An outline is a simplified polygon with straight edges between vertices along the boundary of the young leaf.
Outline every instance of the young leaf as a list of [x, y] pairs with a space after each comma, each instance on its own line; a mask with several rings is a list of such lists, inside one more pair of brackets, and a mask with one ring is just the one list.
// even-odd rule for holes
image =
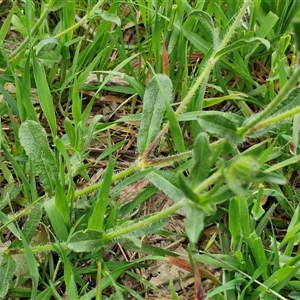
[[237, 127], [235, 123], [229, 118], [226, 115], [226, 113], [224, 113], [216, 111], [207, 111], [206, 113], [198, 117], [198, 121], [200, 125], [201, 126], [202, 126], [204, 130], [221, 138], [225, 138], [233, 142], [240, 142], [243, 140], [237, 134]]
[[75, 252], [94, 252], [100, 250], [103, 245], [102, 239], [103, 235], [100, 231], [92, 230], [87, 230], [83, 231], [79, 231], [74, 234], [70, 239], [68, 243], [68, 247]]
[[229, 187], [232, 191], [238, 195], [244, 194], [247, 187], [250, 182], [259, 174], [260, 166], [257, 160], [253, 157], [249, 155], [242, 155], [244, 156], [239, 156], [233, 159], [225, 169], [224, 168], [223, 174]]
[[160, 129], [160, 128], [165, 110], [165, 104], [163, 99], [162, 92], [159, 87], [157, 80], [159, 81], [167, 97], [171, 102], [172, 96], [172, 83], [170, 79], [166, 75], [160, 74], [155, 75], [156, 78], [152, 78], [148, 85], [144, 96], [143, 105], [143, 111], [142, 115], [140, 128], [137, 141], [138, 150], [141, 155], [147, 148], [157, 135]]
[[210, 40], [214, 41], [213, 42], [213, 49], [216, 49], [219, 45], [220, 41], [219, 40], [219, 35], [216, 28], [214, 26], [212, 18], [207, 12], [202, 11], [198, 10], [194, 10], [188, 15], [191, 16], [196, 16], [199, 18], [198, 19], [204, 28], [204, 31], [210, 35]]
[[41, 182], [45, 189], [45, 192], [50, 196], [55, 189], [56, 181], [58, 173], [55, 159], [53, 153], [49, 147], [45, 130], [40, 124], [33, 121], [29, 120], [21, 124], [19, 131], [19, 135], [20, 141], [26, 152], [33, 167], [33, 170], [39, 175]]
[[197, 205], [193, 203], [189, 202], [187, 202], [185, 207], [186, 217], [186, 223], [185, 228], [186, 226], [186, 232], [189, 239], [192, 243], [197, 243], [199, 239], [199, 237], [205, 226], [205, 214], [203, 210]]
[[195, 162], [189, 177], [190, 182], [192, 183], [192, 187], [195, 187], [200, 183], [207, 178], [210, 168], [210, 159], [211, 151], [209, 145], [208, 137], [206, 133], [202, 132], [196, 138], [193, 147], [193, 157]]
[[166, 178], [162, 175], [164, 174], [159, 171], [154, 171], [147, 175], [146, 174], [147, 179], [156, 187], [163, 192], [175, 202], [179, 202], [184, 196], [184, 193], [174, 185]]

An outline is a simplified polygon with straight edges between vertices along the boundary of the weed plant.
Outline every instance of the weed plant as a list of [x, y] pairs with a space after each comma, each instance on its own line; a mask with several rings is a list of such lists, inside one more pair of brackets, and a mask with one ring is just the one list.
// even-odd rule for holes
[[[143, 1], [93, 1], [89, 0], [67, 1], [46, 0], [39, 1], [0, 1], [2, 24], [0, 32], [0, 109], [1, 119], [0, 226], [1, 230], [0, 267], [0, 299], [145, 299], [147, 293], [157, 291], [156, 287], [133, 270], [147, 267], [151, 261], [164, 260], [189, 270], [193, 274], [195, 299], [300, 299], [298, 249], [300, 238], [299, 183], [299, 152], [298, 147], [300, 100], [298, 54], [296, 46], [299, 41], [298, 23], [293, 21], [299, 14], [300, 2], [271, 0], [249, 1]], [[182, 208], [185, 213], [186, 256], [144, 243], [142, 237], [148, 234], [159, 234], [164, 238], [173, 234], [164, 229], [170, 216]], [[117, 108], [123, 115], [104, 123], [95, 106], [103, 95], [127, 95], [128, 100]], [[161, 191], [171, 199], [173, 204], [165, 209], [138, 218], [137, 210], [157, 191]], [[114, 261], [106, 258], [110, 246], [117, 243], [123, 249], [143, 254], [141, 258], [128, 261]], [[120, 168], [120, 153], [131, 146], [137, 154], [125, 167]], [[136, 290], [123, 284], [119, 279], [124, 274], [143, 284], [143, 289]], [[203, 249], [199, 242], [212, 223], [216, 231]], [[96, 159], [91, 152], [91, 143], [96, 139], [105, 149]], [[216, 285], [209, 291], [203, 290], [200, 276], [212, 278]], [[105, 166], [105, 172], [95, 181], [91, 171], [94, 164]], [[124, 39], [127, 28], [135, 29], [138, 42], [130, 43]], [[220, 276], [208, 273], [199, 263], [220, 268]], [[168, 287], [173, 299], [179, 299], [171, 279]], [[123, 86], [109, 84], [113, 78], [122, 78]], [[214, 243], [221, 245], [217, 254], [209, 250]], [[135, 184], [148, 180], [142, 189], [134, 190]], [[97, 84], [91, 84], [87, 79], [95, 73]], [[130, 190], [127, 203], [123, 198], [125, 188]]]

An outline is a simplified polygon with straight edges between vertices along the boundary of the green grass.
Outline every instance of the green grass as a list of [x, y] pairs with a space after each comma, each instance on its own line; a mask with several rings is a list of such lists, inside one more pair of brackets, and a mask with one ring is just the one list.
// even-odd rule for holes
[[[155, 293], [160, 290], [136, 271], [148, 268], [153, 261], [166, 261], [192, 273], [196, 299], [224, 299], [299, 299], [299, 192], [298, 175], [300, 156], [298, 148], [300, 101], [298, 55], [299, 31], [293, 32], [293, 22], [299, 16], [300, 2], [276, 1], [123, 1], [49, 1], [35, 2], [29, 1], [3, 2], [0, 6], [3, 23], [0, 30], [0, 103], [1, 124], [0, 197], [0, 299], [18, 298], [37, 299], [145, 299], [147, 293]], [[185, 236], [185, 254], [179, 254], [145, 242], [143, 236], [158, 234], [162, 239], [175, 241]], [[159, 190], [171, 199], [172, 205], [160, 211], [139, 215], [140, 208]], [[109, 122], [104, 123], [98, 110], [100, 97], [118, 99], [118, 106]], [[185, 210], [185, 233], [180, 235], [166, 229], [170, 216], [181, 209]], [[113, 245], [118, 244], [123, 250], [137, 252], [140, 257], [122, 261]], [[184, 295], [178, 295], [174, 286], [175, 278], [169, 278], [169, 295], [174, 299], [183, 299]], [[200, 263], [220, 268], [220, 278], [214, 278]], [[214, 280], [214, 288], [203, 291], [200, 276]], [[126, 41], [127, 27], [135, 28], [137, 41], [130, 43]], [[214, 233], [204, 247], [200, 242], [213, 224]], [[127, 286], [122, 279], [125, 275], [139, 285], [137, 289]], [[109, 84], [116, 75], [128, 84], [122, 86]], [[87, 83], [90, 74], [98, 74], [99, 84]], [[101, 147], [101, 153], [93, 154], [94, 147]], [[219, 245], [219, 251], [212, 251], [214, 245]], [[95, 166], [102, 173], [96, 176]]]

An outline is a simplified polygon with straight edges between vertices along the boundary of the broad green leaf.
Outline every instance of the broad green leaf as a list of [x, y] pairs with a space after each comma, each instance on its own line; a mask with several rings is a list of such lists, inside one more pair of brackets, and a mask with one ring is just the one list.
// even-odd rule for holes
[[99, 11], [96, 11], [95, 15], [98, 15], [106, 21], [113, 22], [117, 24], [119, 26], [121, 26], [121, 21], [119, 17], [115, 14], [109, 13], [107, 11], [101, 10], [97, 10]]
[[143, 105], [143, 111], [142, 115], [140, 128], [137, 142], [139, 153], [142, 154], [148, 147], [157, 135], [160, 129], [163, 117], [165, 110], [165, 104], [162, 93], [157, 82], [158, 79], [168, 99], [172, 100], [172, 83], [170, 79], [166, 75], [160, 74], [155, 75], [156, 78], [152, 78], [148, 85], [144, 96]]
[[194, 141], [193, 150], [194, 165], [192, 169], [189, 177], [189, 181], [192, 183], [192, 187], [195, 187], [208, 177], [210, 166], [210, 159], [211, 151], [210, 149], [208, 137], [206, 133], [203, 132], [199, 134], [198, 135]]
[[63, 7], [67, 2], [68, 1], [54, 0], [43, 0], [47, 5], [47, 9], [50, 11], [55, 11]]
[[16, 264], [12, 257], [4, 254], [3, 255], [0, 251], [0, 270], [1, 268], [0, 277], [0, 299], [5, 298], [13, 278], [16, 268]]
[[56, 136], [56, 130], [57, 132], [56, 123], [55, 110], [54, 108], [52, 96], [49, 87], [46, 76], [45, 71], [43, 67], [38, 61], [34, 53], [32, 53], [33, 63], [33, 68], [34, 76], [37, 88], [37, 90], [41, 107], [49, 124], [53, 136]]
[[254, 37], [255, 38], [244, 39], [240, 39], [230, 45], [228, 45], [223, 49], [217, 52], [216, 55], [216, 59], [218, 59], [223, 56], [236, 50], [243, 47], [248, 46], [248, 44], [263, 44], [268, 50], [270, 47], [270, 42], [264, 38]]
[[197, 205], [195, 203], [187, 202], [185, 206], [186, 220], [186, 226], [185, 224], [186, 232], [188, 237], [191, 242], [196, 244], [198, 242], [200, 235], [204, 229], [205, 225], [205, 214], [203, 210]]
[[46, 46], [50, 44], [54, 44], [58, 46], [60, 47], [58, 48], [62, 48], [64, 45], [61, 41], [53, 37], [47, 39], [43, 39], [37, 44], [36, 49], [36, 55], [38, 55], [41, 50], [44, 46]]
[[70, 239], [67, 244], [69, 249], [73, 250], [75, 252], [95, 252], [100, 250], [104, 245], [102, 239], [103, 235], [102, 232], [94, 230], [86, 230], [84, 231], [79, 231], [74, 234]]
[[29, 120], [21, 124], [19, 131], [19, 135], [20, 141], [26, 152], [32, 165], [35, 172], [39, 175], [41, 182], [45, 189], [45, 191], [48, 195], [52, 195], [55, 189], [56, 181], [58, 173], [55, 159], [53, 153], [49, 147], [46, 133], [43, 127], [38, 123], [34, 121]]
[[[154, 171], [147, 175], [146, 174], [147, 179], [156, 187], [164, 193], [171, 199], [175, 202], [179, 202], [184, 196], [184, 193], [178, 188], [160, 172], [158, 171]], [[176, 175], [172, 173], [176, 180]]]
[[[172, 136], [174, 142], [176, 146], [178, 152], [185, 152], [185, 146], [184, 141], [183, 134], [176, 116], [174, 111], [171, 105], [172, 99], [168, 98], [168, 97], [164, 92], [163, 88], [161, 85], [158, 77], [153, 77], [157, 79], [157, 83], [159, 87], [166, 106], [166, 112], [169, 123]], [[172, 85], [171, 89], [172, 91], [173, 87]]]
[[248, 186], [255, 178], [259, 173], [260, 169], [260, 165], [258, 161], [253, 157], [249, 155], [244, 155], [242, 156], [238, 156], [233, 159], [224, 170], [223, 174], [229, 187], [232, 191], [238, 195], [244, 194]]
[[216, 111], [208, 111], [202, 115], [197, 118], [198, 121], [200, 125], [203, 129], [211, 134], [218, 136], [220, 138], [225, 138], [233, 142], [240, 142], [243, 140], [237, 134], [237, 127], [235, 123], [228, 117], [226, 113], [224, 113]]

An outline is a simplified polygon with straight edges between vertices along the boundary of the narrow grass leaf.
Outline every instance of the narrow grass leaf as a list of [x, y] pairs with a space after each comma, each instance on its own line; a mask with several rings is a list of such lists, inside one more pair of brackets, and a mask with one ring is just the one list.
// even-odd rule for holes
[[65, 191], [61, 185], [61, 183], [57, 180], [56, 184], [55, 203], [57, 209], [61, 214], [63, 218], [65, 223], [68, 225], [70, 225], [70, 210], [67, 198], [65, 194]]
[[38, 285], [39, 279], [39, 275], [38, 264], [32, 251], [29, 245], [29, 244], [24, 236], [21, 231], [20, 233], [22, 238], [22, 241], [28, 263], [32, 285], [31, 288], [31, 299], [36, 299], [37, 295]]
[[32, 53], [33, 65], [33, 71], [37, 89], [38, 94], [41, 107], [44, 113], [50, 127], [53, 137], [57, 136], [56, 135], [57, 128], [56, 127], [56, 122], [55, 111], [51, 94], [47, 80], [44, 68], [43, 67], [38, 61], [34, 53]]
[[284, 266], [273, 274], [268, 277], [263, 283], [264, 286], [259, 286], [255, 291], [254, 290], [252, 295], [251, 300], [261, 299], [262, 294], [264, 291], [269, 294], [269, 293], [273, 291], [278, 292], [284, 288], [285, 288], [290, 279], [294, 277], [300, 268], [297, 266]]
[[87, 230], [83, 231], [79, 231], [72, 235], [70, 239], [67, 244], [69, 249], [73, 250], [75, 252], [95, 252], [100, 250], [104, 245], [103, 241], [102, 240], [103, 235], [100, 231], [92, 230]]
[[0, 44], [1, 46], [7, 34], [10, 29], [12, 19], [14, 15], [16, 6], [18, 4], [14, 3], [13, 4], [12, 8], [11, 8], [9, 13], [6, 17], [4, 22], [1, 26], [0, 31]]
[[84, 132], [84, 136], [83, 138], [84, 142], [83, 145], [82, 152], [85, 152], [90, 144], [94, 134], [95, 130], [95, 128], [97, 124], [101, 118], [101, 115], [95, 115], [90, 122], [89, 126], [88, 127]]
[[74, 280], [74, 276], [72, 275], [71, 275], [69, 283], [68, 294], [69, 299], [79, 300], [77, 299], [79, 299], [78, 295], [77, 286]]
[[162, 93], [157, 82], [158, 79], [166, 95], [170, 100], [172, 96], [172, 82], [166, 75], [158, 74], [153, 77], [147, 86], [143, 102], [143, 111], [142, 115], [140, 128], [137, 142], [139, 153], [142, 154], [148, 147], [157, 135], [160, 129], [163, 117], [165, 110], [165, 104]]
[[44, 205], [45, 210], [54, 230], [55, 235], [58, 239], [62, 241], [66, 241], [68, 237], [68, 230], [62, 216], [58, 210], [55, 204], [55, 198], [51, 198], [51, 199], [45, 202]]
[[224, 113], [216, 111], [208, 111], [202, 115], [197, 118], [198, 121], [201, 127], [206, 131], [221, 138], [225, 138], [233, 142], [240, 142], [243, 140], [237, 134], [237, 127], [235, 123], [229, 118], [228, 118], [226, 113]]
[[11, 96], [9, 92], [8, 93], [0, 82], [0, 92], [4, 97], [4, 98], [8, 104], [8, 105], [11, 109], [14, 114], [16, 114], [20, 119], [20, 116], [16, 99], [15, 99]]
[[241, 230], [241, 217], [239, 207], [239, 200], [236, 196], [230, 200], [229, 206], [229, 210], [228, 214], [229, 218], [229, 228], [234, 246], [235, 252], [236, 250], [239, 242], [241, 238], [242, 233]]
[[[38, 122], [38, 119], [37, 114], [34, 107], [31, 95], [31, 91], [30, 60], [30, 56], [28, 56], [25, 63], [23, 76], [21, 81], [18, 76], [15, 75], [15, 80], [17, 91], [17, 99], [19, 110], [21, 110], [21, 106], [23, 106], [26, 113], [26, 115], [25, 113], [26, 119], [30, 119], [35, 121]], [[25, 121], [25, 118], [24, 120], [21, 121]]]
[[127, 142], [128, 142], [128, 140], [125, 140], [121, 141], [109, 147], [97, 158], [99, 161], [115, 152], [120, 148]]
[[[265, 252], [263, 243], [260, 237], [258, 237], [256, 233], [252, 232], [248, 237], [244, 235], [245, 239], [251, 250], [256, 263], [256, 267], [258, 267], [266, 263], [267, 260]], [[269, 276], [269, 269], [267, 265], [266, 266], [266, 267], [262, 272], [262, 276], [265, 281]]]
[[55, 189], [57, 174], [58, 176], [58, 172], [54, 155], [49, 146], [46, 133], [42, 126], [34, 121], [29, 120], [21, 124], [19, 131], [19, 135], [20, 141], [26, 152], [32, 165], [34, 170], [39, 176], [42, 184], [45, 189], [45, 191], [48, 195], [52, 195]]
[[90, 229], [101, 230], [103, 226], [105, 213], [106, 212], [106, 208], [109, 202], [109, 196], [111, 184], [111, 180], [113, 173], [114, 168], [114, 164], [112, 161], [111, 156], [108, 163], [108, 166], [103, 179], [103, 183], [98, 193], [97, 200], [96, 198], [96, 202], [94, 205], [92, 214], [89, 218], [88, 223], [88, 229]]
[[1, 268], [0, 277], [0, 297], [2, 300], [6, 296], [16, 269], [16, 264], [12, 257], [4, 254], [0, 253], [0, 270]]

